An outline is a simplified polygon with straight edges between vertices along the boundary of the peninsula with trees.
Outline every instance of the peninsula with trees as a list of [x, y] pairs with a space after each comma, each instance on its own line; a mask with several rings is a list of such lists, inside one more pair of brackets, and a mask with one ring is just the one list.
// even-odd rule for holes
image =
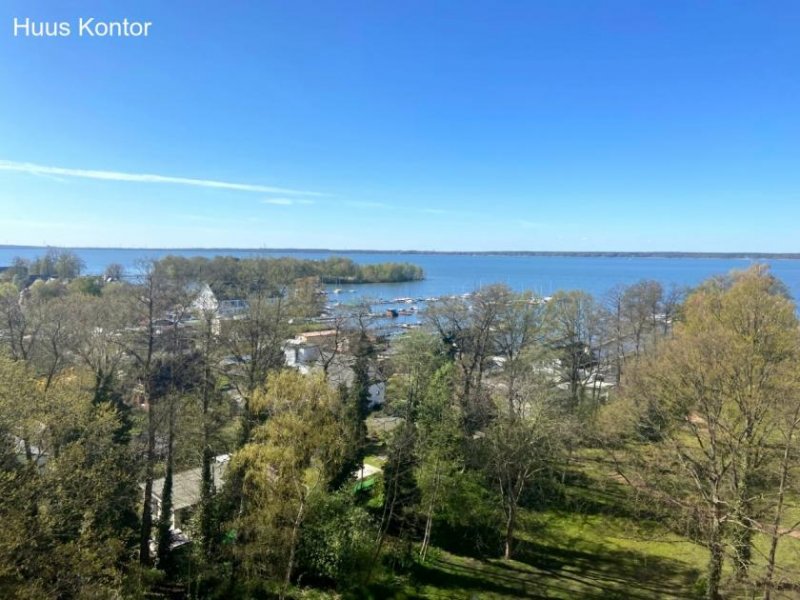
[[[286, 279], [317, 278], [321, 283], [344, 284], [393, 283], [424, 280], [424, 272], [421, 267], [408, 263], [398, 263], [386, 262], [374, 264], [359, 264], [349, 258], [333, 256], [322, 260], [303, 259], [290, 257], [265, 258], [261, 257], [247, 258], [220, 255], [211, 259], [202, 257], [185, 257], [169, 255], [159, 260], [178, 277], [189, 280], [202, 281], [219, 286], [220, 290], [225, 290], [231, 282], [239, 280], [252, 270], [252, 265], [257, 261], [260, 269], [270, 277], [282, 277]], [[6, 278], [43, 278], [60, 277], [66, 279], [74, 279], [82, 273], [84, 266], [79, 256], [72, 250], [50, 248], [37, 258], [30, 260], [17, 257], [0, 274]], [[120, 269], [119, 265], [109, 265], [104, 275], [114, 277]]]

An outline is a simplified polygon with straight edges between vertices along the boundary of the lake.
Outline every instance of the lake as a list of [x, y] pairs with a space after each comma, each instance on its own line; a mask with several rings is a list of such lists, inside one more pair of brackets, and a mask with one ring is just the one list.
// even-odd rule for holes
[[[240, 257], [266, 257], [289, 256], [297, 258], [320, 259], [333, 255], [351, 257], [356, 263], [409, 262], [422, 266], [427, 277], [424, 281], [390, 284], [342, 285], [341, 301], [364, 296], [389, 299], [399, 297], [423, 298], [466, 293], [489, 283], [504, 283], [517, 290], [528, 289], [542, 295], [549, 295], [558, 290], [579, 289], [600, 297], [617, 284], [632, 284], [640, 279], [654, 279], [665, 285], [694, 286], [710, 276], [726, 273], [733, 269], [743, 269], [756, 262], [769, 263], [774, 274], [785, 282], [795, 299], [800, 297], [800, 260], [788, 259], [761, 260], [722, 258], [684, 258], [537, 256], [447, 254], [423, 254], [305, 251], [233, 250], [151, 250], [129, 249], [77, 249], [76, 253], [82, 258], [89, 274], [101, 273], [109, 263], [121, 263], [130, 274], [134, 272], [137, 261], [147, 258], [156, 258], [168, 255], [213, 257], [222, 254]], [[0, 248], [0, 266], [8, 265], [14, 257], [34, 258], [44, 253], [42, 248], [12, 248]]]

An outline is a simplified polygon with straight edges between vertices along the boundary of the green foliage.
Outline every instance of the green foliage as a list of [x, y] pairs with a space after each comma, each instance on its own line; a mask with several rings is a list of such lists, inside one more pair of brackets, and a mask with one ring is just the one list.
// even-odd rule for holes
[[300, 532], [309, 510], [310, 499], [327, 488], [330, 475], [337, 471], [343, 457], [342, 423], [337, 420], [341, 410], [338, 394], [320, 376], [304, 376], [292, 370], [275, 375], [266, 391], [256, 395], [251, 404], [252, 410], [269, 414], [267, 421], [253, 430], [252, 440], [236, 453], [230, 469], [238, 472], [242, 482], [242, 503], [245, 509], [236, 521], [240, 542], [236, 550], [249, 573], [268, 579], [292, 578]]
[[392, 432], [388, 446], [388, 459], [384, 467], [383, 504], [384, 524], [386, 529], [401, 536], [406, 530], [416, 528], [417, 513], [416, 509], [419, 501], [420, 493], [415, 476], [415, 469], [417, 465], [417, 458], [414, 453], [417, 434], [413, 423], [406, 421]]
[[297, 278], [293, 283], [292, 290], [290, 312], [295, 316], [305, 319], [316, 317], [323, 311], [325, 304], [325, 298], [319, 277], [313, 276]]
[[117, 263], [112, 263], [107, 265], [105, 269], [103, 274], [103, 278], [107, 281], [120, 281], [124, 277], [125, 273], [124, 267]]
[[411, 420], [415, 419], [417, 408], [434, 374], [447, 360], [444, 347], [439, 337], [423, 330], [419, 330], [403, 335], [396, 344], [392, 363], [393, 371], [388, 383], [387, 397], [391, 398], [390, 410], [394, 414]]
[[439, 547], [470, 556], [485, 557], [496, 557], [501, 549], [503, 517], [496, 490], [488, 487], [483, 473], [472, 470], [465, 470], [450, 480], [450, 484], [442, 488], [439, 500], [436, 525], [432, 532], [432, 543]]
[[[707, 573], [707, 598], [715, 600], [719, 597], [726, 549], [732, 552], [738, 578], [747, 579], [753, 555], [753, 539], [764, 513], [773, 512], [779, 520], [782, 507], [766, 501], [778, 486], [774, 473], [783, 447], [774, 445], [787, 424], [796, 427], [799, 400], [797, 366], [800, 356], [800, 332], [795, 307], [765, 268], [758, 266], [724, 280], [711, 282], [688, 297], [683, 310], [683, 318], [672, 339], [632, 370], [627, 395], [645, 433], [658, 432], [658, 442], [640, 465], [642, 473], [660, 472], [657, 478], [642, 474], [653, 497], [682, 506], [709, 548], [710, 558]], [[782, 499], [788, 472], [785, 468], [779, 493]]]
[[271, 286], [275, 294], [281, 293], [287, 286], [298, 285], [302, 295], [308, 299], [310, 280], [317, 280], [326, 283], [369, 283], [410, 281], [424, 279], [423, 270], [416, 265], [387, 263], [368, 265], [359, 265], [350, 259], [337, 257], [320, 260], [297, 259], [292, 257], [242, 259], [231, 257], [217, 257], [210, 259], [199, 257], [188, 258], [173, 256], [168, 256], [158, 261], [159, 266], [172, 277], [208, 283], [220, 299], [246, 297], [257, 288], [263, 288], [265, 284]]
[[[136, 486], [128, 467], [130, 459], [125, 448], [114, 443], [113, 436], [119, 425], [114, 410], [106, 405], [97, 405], [69, 378], [56, 379], [45, 393], [24, 365], [0, 358], [0, 429], [5, 457], [16, 456], [16, 460], [6, 460], [0, 475], [0, 517], [5, 525], [0, 530], [0, 594], [4, 597], [57, 598], [112, 598], [118, 595], [123, 575], [120, 569], [128, 556]], [[20, 411], [20, 400], [26, 403], [25, 411]]]
[[102, 293], [102, 282], [96, 277], [85, 276], [73, 279], [68, 285], [69, 293], [83, 294], [93, 296], [100, 296]]
[[171, 523], [172, 509], [173, 477], [173, 471], [172, 464], [168, 463], [164, 480], [164, 484], [161, 493], [161, 513], [157, 525], [157, 530], [156, 534], [157, 542], [157, 563], [160, 568], [166, 570], [170, 556], [170, 548], [172, 541]]
[[26, 278], [30, 276], [36, 276], [44, 279], [55, 278], [70, 280], [78, 277], [84, 267], [83, 261], [72, 251], [61, 249], [49, 248], [45, 254], [31, 261], [18, 258], [14, 260], [14, 275], [19, 278]]
[[[487, 286], [469, 297], [432, 303], [425, 327], [399, 337], [378, 354], [367, 335], [350, 336], [341, 357], [354, 369], [353, 385], [337, 389], [320, 374], [304, 375], [284, 368], [281, 344], [290, 334], [289, 320], [319, 312], [321, 281], [357, 282], [422, 276], [404, 265], [358, 266], [347, 260], [168, 258], [148, 266], [137, 283], [80, 277], [68, 258], [53, 252], [31, 265], [21, 260], [9, 277], [27, 288], [0, 283], [0, 343], [13, 358], [0, 361], [0, 598], [104, 598], [184, 595], [213, 598], [389, 596], [412, 591], [418, 597], [537, 595], [541, 597], [691, 597], [694, 584], [713, 589], [719, 579], [732, 596], [764, 582], [769, 542], [780, 539], [776, 577], [796, 576], [790, 536], [770, 535], [797, 523], [796, 436], [788, 427], [800, 401], [800, 336], [795, 308], [781, 284], [760, 267], [702, 285], [679, 309], [653, 281], [619, 290], [610, 308], [581, 293], [556, 294], [549, 303], [502, 286]], [[169, 515], [170, 489], [184, 470], [200, 468], [205, 483], [190, 526], [193, 544], [171, 555], [166, 574], [134, 567], [136, 512], [143, 496], [136, 482], [165, 474], [164, 515]], [[207, 281], [220, 298], [247, 298], [250, 310], [234, 319], [175, 322], [191, 301], [194, 281]], [[388, 378], [383, 435], [367, 438], [369, 386], [377, 370]], [[704, 550], [683, 536], [691, 536], [736, 558], [737, 581], [728, 567], [697, 579]], [[234, 454], [221, 492], [211, 482], [213, 456], [228, 450]], [[622, 389], [595, 394], [591, 386], [611, 369], [622, 377]], [[169, 520], [158, 523], [159, 568], [168, 564]], [[383, 469], [353, 491], [352, 475], [363, 461]], [[778, 503], [779, 457], [786, 456], [786, 507]], [[143, 393], [150, 403], [147, 413], [125, 404]], [[29, 267], [56, 280], [28, 283]]]
[[67, 289], [63, 282], [59, 280], [52, 280], [48, 281], [42, 280], [37, 280], [30, 285], [26, 292], [27, 295], [33, 304], [40, 304], [52, 300], [62, 298], [66, 295]]
[[453, 367], [452, 363], [447, 363], [434, 374], [430, 382], [417, 411], [417, 431], [416, 453], [417, 459], [416, 480], [420, 493], [420, 509], [428, 519], [426, 541], [435, 533], [434, 523], [458, 491], [460, 484], [459, 480], [463, 477], [466, 463], [464, 453], [462, 412], [454, 398]]
[[327, 580], [334, 583], [342, 589], [346, 589], [360, 580], [373, 548], [373, 543], [376, 533], [375, 526], [368, 512], [355, 504], [352, 494], [344, 491], [331, 494], [318, 494], [310, 499], [308, 515], [302, 529], [298, 557], [298, 572], [303, 573], [306, 578]]
[[366, 421], [370, 408], [370, 388], [372, 384], [370, 376], [370, 364], [374, 357], [375, 349], [366, 335], [362, 332], [356, 339], [352, 346], [352, 352], [355, 357], [353, 364], [353, 383], [348, 387], [343, 385], [339, 387], [339, 394], [343, 404], [342, 418], [345, 429], [346, 441], [345, 457], [338, 473], [333, 476], [330, 482], [331, 489], [339, 489], [360, 468], [365, 456], [367, 444], [367, 430]]

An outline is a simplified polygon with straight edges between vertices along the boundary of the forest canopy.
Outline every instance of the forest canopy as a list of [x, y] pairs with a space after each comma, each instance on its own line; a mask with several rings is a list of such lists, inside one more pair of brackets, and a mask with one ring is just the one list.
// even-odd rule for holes
[[187, 258], [175, 256], [168, 256], [158, 261], [161, 267], [179, 279], [208, 283], [216, 294], [224, 298], [250, 286], [253, 281], [268, 281], [278, 285], [288, 285], [300, 279], [317, 278], [323, 283], [340, 284], [385, 283], [421, 280], [424, 276], [423, 270], [418, 266], [406, 263], [384, 263], [368, 265], [359, 265], [349, 258], [333, 257], [322, 260], [300, 259], [290, 257], [270, 258], [241, 258], [220, 256], [210, 259], [199, 257]]
[[[416, 327], [383, 336], [370, 306], [343, 305], [321, 321], [320, 271], [347, 273], [348, 263], [263, 259], [166, 259], [141, 264], [130, 276], [110, 267], [106, 275], [33, 281], [23, 289], [0, 282], [0, 571], [1, 598], [230, 598], [471, 597], [497, 590], [496, 598], [516, 598], [522, 588], [544, 597], [780, 598], [800, 588], [798, 507], [800, 503], [800, 321], [785, 285], [761, 265], [708, 280], [693, 290], [670, 289], [651, 279], [613, 288], [603, 298], [572, 289], [544, 298], [500, 284], [425, 302]], [[242, 301], [235, 312], [198, 302], [198, 281]]]

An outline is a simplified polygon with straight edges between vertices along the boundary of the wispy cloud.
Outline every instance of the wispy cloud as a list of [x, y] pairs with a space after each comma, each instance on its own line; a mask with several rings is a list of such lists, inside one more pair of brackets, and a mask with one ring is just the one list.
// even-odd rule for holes
[[53, 175], [41, 173], [32, 173], [36, 176], [45, 179], [65, 184], [68, 183], [68, 180], [62, 177], [58, 177]]
[[439, 215], [448, 213], [447, 212], [447, 211], [443, 209], [429, 208], [420, 209], [422, 213], [433, 214]]
[[61, 167], [40, 165], [14, 161], [0, 160], [0, 171], [8, 171], [26, 173], [31, 175], [65, 177], [124, 182], [159, 184], [169, 184], [249, 192], [305, 196], [320, 196], [324, 194], [316, 192], [259, 185], [213, 180], [150, 174], [131, 173], [111, 171], [65, 168]]
[[265, 204], [286, 206], [293, 205], [307, 205], [314, 204], [314, 201], [302, 198], [268, 198], [261, 201]]

